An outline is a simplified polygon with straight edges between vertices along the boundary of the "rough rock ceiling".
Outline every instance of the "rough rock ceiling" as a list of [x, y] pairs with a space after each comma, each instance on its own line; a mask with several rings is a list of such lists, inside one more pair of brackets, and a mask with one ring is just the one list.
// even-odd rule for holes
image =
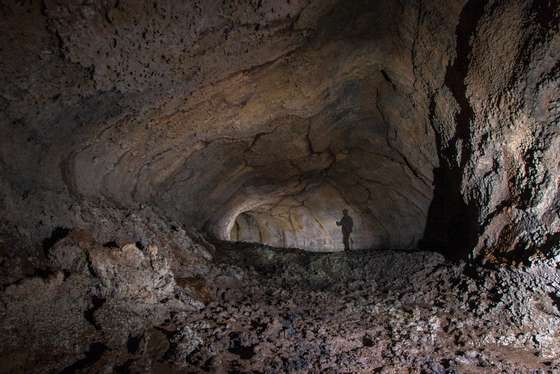
[[[355, 246], [414, 248], [421, 243], [462, 256], [476, 247], [475, 254], [534, 252], [551, 247], [558, 227], [558, 101], [558, 3], [470, 1], [285, 1], [93, 2], [49, 1], [1, 2], [1, 92], [1, 158], [4, 207], [19, 231], [36, 240], [47, 236], [54, 226], [75, 226], [81, 200], [90, 200], [135, 209], [149, 204], [162, 214], [224, 238], [257, 236], [274, 245], [326, 250], [340, 245], [340, 234], [334, 222], [343, 207], [349, 207], [357, 223]], [[22, 212], [34, 212], [32, 219]]]
[[[122, 205], [150, 204], [160, 207], [165, 214], [227, 239], [239, 213], [254, 212], [261, 225], [273, 226], [268, 243], [318, 249], [340, 247], [339, 229], [334, 224], [342, 209], [349, 206], [359, 228], [354, 240], [357, 247], [413, 247], [422, 236], [432, 195], [432, 170], [437, 164], [434, 135], [427, 121], [427, 103], [415, 96], [411, 48], [415, 41], [417, 9], [385, 4], [320, 2], [313, 5], [306, 1], [280, 3], [272, 1], [258, 5], [216, 2], [154, 3], [102, 3], [91, 5], [46, 2], [43, 6], [12, 6], [8, 11], [34, 17], [31, 27], [11, 43], [21, 44], [61, 76], [47, 87], [35, 87], [33, 107], [48, 105], [47, 118], [33, 118], [40, 140], [24, 140], [26, 148], [36, 148], [25, 161], [51, 171], [48, 182], [63, 181], [71, 194], [95, 198], [101, 196]], [[30, 75], [42, 81], [48, 75], [41, 69], [27, 72], [21, 79], [29, 80]], [[19, 81], [12, 79], [12, 90], [17, 92]], [[20, 71], [20, 63], [13, 58], [13, 69]], [[79, 98], [67, 86], [79, 89]], [[39, 154], [44, 161], [36, 165]], [[36, 16], [27, 15], [28, 7]], [[70, 66], [77, 74], [68, 74]]]

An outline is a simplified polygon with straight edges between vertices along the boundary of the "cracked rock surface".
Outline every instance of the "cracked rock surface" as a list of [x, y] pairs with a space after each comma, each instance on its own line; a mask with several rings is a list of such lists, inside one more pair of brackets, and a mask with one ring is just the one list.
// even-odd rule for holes
[[2, 285], [2, 335], [6, 340], [3, 344], [0, 360], [3, 372], [75, 372], [102, 358], [108, 362], [119, 360], [119, 354], [112, 347], [129, 347], [147, 327], [163, 323], [170, 314], [183, 314], [202, 308], [203, 304], [178, 285], [169, 266], [168, 259], [160, 254], [154, 244], [142, 251], [133, 244], [127, 244], [120, 248], [106, 248], [92, 240], [82, 231], [73, 231], [52, 248], [51, 261], [46, 261], [47, 267], [35, 275]]

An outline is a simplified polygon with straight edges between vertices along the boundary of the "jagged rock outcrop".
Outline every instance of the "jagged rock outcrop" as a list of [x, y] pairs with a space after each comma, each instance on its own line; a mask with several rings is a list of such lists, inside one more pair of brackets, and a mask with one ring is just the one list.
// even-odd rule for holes
[[529, 261], [532, 256], [554, 256], [558, 251], [558, 200], [558, 164], [554, 157], [558, 152], [558, 127], [560, 115], [558, 104], [559, 19], [560, 11], [558, 2], [516, 1], [506, 3], [472, 0], [465, 3], [456, 27], [456, 44], [455, 57], [447, 68], [444, 87], [435, 88], [431, 103], [432, 122], [436, 130], [441, 166], [436, 173], [435, 196], [429, 221], [427, 238], [446, 241], [459, 249], [464, 248], [463, 253], [474, 250], [471, 255], [497, 262], [510, 262]]
[[[101, 362], [106, 364], [119, 362], [147, 330], [161, 325], [172, 316], [188, 314], [203, 307], [194, 289], [178, 286], [169, 263], [172, 258], [161, 254], [155, 245], [150, 245], [142, 251], [134, 244], [108, 248], [97, 242], [85, 230], [71, 231], [67, 237], [57, 242], [49, 251], [45, 269], [33, 277], [27, 277], [11, 283], [2, 285], [1, 329], [4, 340], [1, 351], [2, 372], [41, 372], [50, 371], [75, 372], [104, 357]], [[191, 341], [196, 337], [191, 334]]]

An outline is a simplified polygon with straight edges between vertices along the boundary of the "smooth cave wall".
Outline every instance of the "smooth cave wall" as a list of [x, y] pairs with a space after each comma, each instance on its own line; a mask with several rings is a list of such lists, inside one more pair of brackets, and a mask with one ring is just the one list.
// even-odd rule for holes
[[375, 1], [297, 0], [285, 1], [115, 1], [83, 2], [45, 0], [25, 2], [0, 2], [0, 76], [0, 156], [3, 229], [14, 230], [34, 243], [48, 236], [55, 227], [77, 227], [87, 205], [106, 205], [135, 210], [148, 206], [162, 215], [226, 240], [256, 240], [278, 246], [330, 251], [341, 247], [340, 231], [335, 222], [346, 207], [355, 220], [354, 248], [423, 248], [440, 250], [451, 257], [480, 256], [498, 261], [554, 252], [558, 229], [558, 90], [559, 70], [558, 1]]

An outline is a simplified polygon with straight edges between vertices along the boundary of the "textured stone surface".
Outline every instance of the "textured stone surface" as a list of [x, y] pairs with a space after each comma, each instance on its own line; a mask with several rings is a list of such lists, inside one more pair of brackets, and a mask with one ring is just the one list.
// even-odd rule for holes
[[[3, 209], [7, 220], [29, 235], [46, 236], [66, 218], [55, 206], [75, 204], [76, 197], [102, 198], [128, 208], [148, 205], [159, 208], [159, 213], [222, 238], [245, 237], [280, 246], [325, 250], [340, 248], [340, 232], [333, 222], [344, 208], [349, 208], [357, 221], [355, 246], [359, 248], [414, 248], [423, 237], [426, 247], [447, 249], [451, 256], [477, 255], [493, 260], [522, 259], [557, 248], [558, 214], [558, 51], [558, 2], [516, 1], [502, 4], [484, 0], [401, 2], [277, 1], [224, 3], [219, 1], [147, 4], [126, 1], [82, 2], [2, 2], [0, 118]], [[248, 216], [253, 223], [245, 232], [243, 220]], [[31, 219], [18, 212], [35, 212]]]
[[[560, 136], [560, 3], [556, 0], [420, 0], [160, 1], [0, 0], [0, 330], [0, 369], [5, 372], [241, 372], [356, 372], [413, 370], [435, 372], [558, 370], [560, 225]], [[365, 249], [347, 254], [309, 253], [340, 250], [342, 244], [337, 219], [346, 207], [355, 221], [354, 248]], [[279, 250], [253, 244], [209, 243], [214, 239], [264, 242], [285, 249]]]
[[[151, 327], [160, 325], [172, 315], [185, 315], [203, 307], [194, 290], [177, 285], [169, 264], [172, 257], [162, 255], [153, 244], [142, 251], [133, 244], [108, 248], [92, 240], [91, 236], [83, 231], [71, 231], [67, 237], [59, 241], [50, 249], [46, 268], [39, 269], [35, 276], [22, 278], [2, 285], [1, 331], [4, 338], [0, 355], [1, 372], [40, 372], [65, 370], [69, 372], [84, 368], [97, 361], [103, 356], [107, 363], [119, 361], [122, 355], [131, 350], [130, 345], [139, 344], [135, 340]], [[183, 333], [189, 340], [189, 344], [194, 344], [195, 335]], [[18, 274], [15, 270], [6, 269], [7, 273]]]
[[455, 58], [448, 68], [444, 87], [435, 89], [431, 105], [440, 151], [441, 168], [437, 171], [435, 198], [432, 211], [433, 233], [441, 240], [448, 234], [448, 242], [456, 242], [468, 251], [474, 248], [473, 255], [496, 261], [525, 261], [538, 254], [552, 255], [558, 251], [558, 148], [559, 110], [558, 106], [559, 16], [559, 2], [519, 1], [497, 3], [490, 1], [469, 1], [463, 9], [456, 29], [457, 39]]
[[[356, 247], [413, 247], [422, 236], [432, 194], [432, 169], [438, 164], [434, 136], [428, 122], [427, 103], [410, 89], [414, 81], [410, 50], [414, 43], [417, 6], [402, 9], [398, 3], [376, 4], [359, 1], [350, 5], [329, 1], [281, 3], [270, 2], [230, 4], [211, 2], [164, 3], [153, 8], [125, 2], [89, 4], [47, 1], [42, 8], [33, 4], [4, 4], [4, 24], [3, 54], [1, 74], [9, 84], [3, 89], [7, 114], [2, 119], [3, 157], [7, 210], [33, 209], [60, 218], [51, 206], [32, 206], [37, 199], [44, 204], [78, 196], [104, 198], [133, 209], [142, 204], [159, 207], [166, 216], [209, 231], [221, 238], [227, 238], [238, 214], [245, 212], [257, 217], [262, 226], [272, 226], [271, 244], [321, 249], [340, 248], [340, 233], [333, 223], [343, 208], [349, 207], [358, 222]], [[42, 236], [54, 226], [36, 215], [34, 225], [46, 224]], [[12, 217], [18, 226], [29, 225], [28, 217]], [[23, 71], [20, 61], [29, 60], [29, 71]], [[35, 59], [53, 71], [50, 77]], [[20, 58], [10, 54], [17, 48]], [[27, 170], [25, 178], [17, 170]], [[390, 229], [400, 224], [400, 231]]]
[[276, 249], [257, 245], [216, 243], [216, 253], [204, 277], [179, 278], [168, 268], [170, 260], [151, 245], [142, 251], [131, 243], [119, 248], [104, 248], [81, 232], [73, 231], [53, 246], [51, 253], [83, 252], [87, 259], [85, 268], [58, 261], [49, 262], [50, 272], [23, 279], [3, 287], [0, 293], [0, 328], [5, 339], [0, 349], [0, 372], [207, 372], [226, 373], [231, 371], [272, 373], [287, 372], [390, 372], [408, 370], [431, 372], [504, 372], [537, 370], [560, 370], [559, 334], [560, 330], [560, 274], [554, 261], [536, 263], [524, 269], [476, 267], [446, 261], [442, 255], [431, 252], [381, 251], [356, 251], [340, 254], [316, 254], [293, 249]]
[[502, 268], [492, 269], [449, 263], [440, 255], [429, 252], [410, 253], [390, 251], [356, 251], [346, 254], [314, 254], [247, 245], [219, 252], [219, 261], [244, 269], [245, 275], [241, 287], [225, 290], [220, 299], [207, 305], [201, 314], [206, 324], [200, 331], [204, 346], [187, 360], [194, 371], [204, 369], [219, 372], [238, 370], [242, 372], [396, 372], [407, 370], [430, 372], [523, 372], [537, 369], [558, 370], [560, 355], [558, 348], [558, 334], [560, 330], [560, 310], [557, 301], [560, 277], [556, 267], [541, 262], [523, 270]]

